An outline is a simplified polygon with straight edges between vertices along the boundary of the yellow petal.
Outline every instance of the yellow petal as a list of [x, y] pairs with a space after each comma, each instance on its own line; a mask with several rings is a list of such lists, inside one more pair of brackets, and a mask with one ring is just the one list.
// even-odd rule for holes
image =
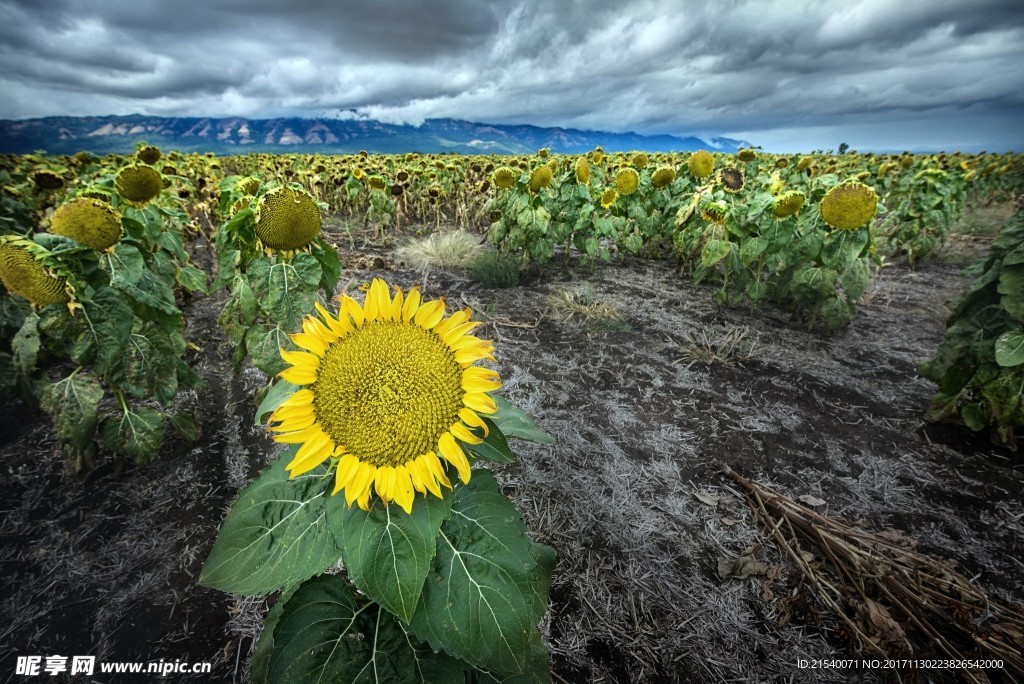
[[379, 466], [375, 475], [375, 489], [386, 505], [393, 497], [395, 487], [396, 477], [395, 469], [391, 466]]
[[364, 321], [364, 312], [362, 307], [353, 299], [347, 295], [343, 295], [340, 300], [341, 308], [345, 315], [351, 317], [356, 328], [361, 327]]
[[419, 308], [421, 298], [418, 288], [411, 288], [405, 298], [402, 309], [402, 320], [407, 323], [412, 321]]
[[439, 439], [438, 446], [441, 453], [444, 458], [455, 466], [459, 473], [460, 478], [465, 483], [469, 483], [470, 473], [470, 465], [462, 449], [456, 442], [454, 438], [450, 433], [446, 432]]
[[429, 452], [420, 458], [421, 463], [427, 467], [429, 473], [434, 479], [438, 483], [452, 490], [452, 486], [438, 457], [434, 452]]
[[275, 432], [286, 432], [305, 429], [313, 425], [316, 421], [315, 415], [311, 414], [307, 416], [301, 416], [293, 418], [289, 417], [284, 419], [278, 418], [280, 424], [276, 426], [272, 426], [268, 429]]
[[492, 354], [493, 348], [489, 347], [472, 347], [467, 349], [463, 349], [456, 351], [454, 355], [455, 361], [461, 365], [467, 366], [484, 359], [497, 362]]
[[407, 514], [411, 514], [411, 511], [415, 495], [414, 489], [411, 482], [410, 475], [405, 467], [401, 465], [394, 469], [395, 476], [393, 497], [396, 502]]
[[463, 376], [461, 384], [462, 389], [469, 393], [482, 393], [495, 391], [501, 388], [502, 383], [495, 381], [478, 379], [470, 377]]
[[437, 324], [434, 328], [434, 332], [443, 337], [449, 330], [462, 324], [468, 319], [470, 310], [468, 308], [460, 311], [455, 311], [451, 316]]
[[322, 432], [300, 446], [294, 458], [287, 467], [292, 478], [316, 467], [333, 454], [335, 446], [327, 435]]
[[320, 357], [312, 353], [280, 349], [280, 353], [282, 360], [294, 367], [297, 367], [302, 369], [315, 371], [319, 369], [320, 363]]
[[361, 493], [357, 501], [360, 508], [365, 511], [369, 511], [370, 507], [370, 501], [371, 489], [368, 485]]
[[463, 425], [460, 421], [452, 425], [450, 429], [451, 434], [462, 442], [469, 444], [480, 444], [483, 440], [472, 433], [467, 426]]
[[494, 401], [489, 395], [482, 393], [466, 393], [463, 397], [463, 404], [468, 408], [478, 413], [493, 414], [497, 412], [497, 407]]
[[443, 297], [442, 299], [434, 300], [421, 305], [415, 316], [415, 323], [426, 330], [430, 330], [443, 318], [445, 311], [445, 307]]
[[424, 474], [418, 460], [414, 459], [409, 461], [404, 465], [409, 474], [413, 488], [420, 493], [426, 494], [427, 490], [424, 484]]
[[280, 403], [279, 408], [301, 406], [311, 406], [314, 396], [311, 390], [305, 389], [299, 389], [290, 396]]
[[385, 312], [389, 310], [391, 302], [387, 286], [382, 279], [374, 278], [364, 300], [364, 313], [366, 321], [383, 320]]
[[303, 321], [303, 330], [305, 334], [318, 338], [327, 346], [337, 340], [337, 335], [332, 332], [326, 325], [314, 316], [307, 316]]
[[[426, 460], [429, 457], [425, 454], [406, 466], [409, 467], [414, 465], [416, 474], [419, 476], [419, 480], [426, 489], [437, 497], [442, 499], [442, 494], [437, 480]], [[414, 478], [414, 486], [416, 481]]]
[[401, 320], [401, 317], [404, 299], [402, 290], [396, 286], [396, 293], [386, 320], [390, 320], [397, 321]]
[[463, 335], [463, 336], [447, 345], [454, 351], [476, 347], [483, 347], [492, 350], [494, 346], [489, 342], [471, 335]]
[[451, 346], [472, 331], [483, 324], [479, 322], [470, 321], [462, 324], [451, 329], [442, 336], [442, 341], [447, 345]]
[[469, 426], [472, 427], [482, 429], [484, 437], [488, 437], [489, 430], [485, 422], [475, 412], [468, 408], [461, 408], [458, 412], [460, 419]]
[[278, 434], [273, 435], [273, 440], [279, 443], [292, 444], [301, 444], [311, 439], [317, 434], [323, 433], [319, 426], [315, 425], [309, 428], [290, 433]]
[[346, 502], [348, 506], [362, 497], [364, 493], [369, 491], [371, 484], [375, 477], [376, 467], [368, 463], [360, 462], [357, 470], [346, 487], [345, 492]]
[[317, 374], [316, 370], [312, 370], [296, 367], [292, 367], [278, 374], [279, 377], [288, 382], [298, 385], [308, 385], [316, 382]]
[[360, 463], [358, 458], [351, 454], [344, 454], [339, 461], [335, 475], [335, 486], [332, 492], [332, 495], [336, 494], [351, 483], [353, 476], [358, 472]]
[[500, 376], [497, 371], [484, 367], [473, 367], [471, 368], [467, 368], [463, 373], [463, 377], [471, 377], [475, 379], [495, 381], [500, 381]]
[[321, 357], [323, 356], [327, 348], [327, 344], [322, 338], [304, 333], [297, 333], [288, 336], [298, 346]]
[[337, 337], [341, 337], [353, 332], [353, 328], [350, 321], [347, 317], [340, 319], [336, 318], [327, 311], [319, 302], [315, 302], [315, 307], [322, 317], [328, 328], [332, 330]]

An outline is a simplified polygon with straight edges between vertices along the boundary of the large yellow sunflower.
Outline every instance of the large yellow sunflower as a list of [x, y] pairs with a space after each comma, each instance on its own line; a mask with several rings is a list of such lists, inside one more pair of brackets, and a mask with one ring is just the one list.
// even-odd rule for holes
[[347, 295], [340, 298], [341, 306], [337, 318], [318, 304], [320, 318], [310, 315], [303, 323], [303, 332], [291, 337], [303, 351], [282, 351], [282, 358], [291, 365], [279, 377], [301, 387], [269, 416], [275, 441], [301, 445], [287, 468], [293, 477], [311, 470], [330, 458], [336, 468], [334, 494], [344, 489], [346, 502], [368, 510], [372, 488], [386, 504], [393, 500], [410, 513], [416, 492], [442, 497], [440, 485], [452, 488], [441, 459], [453, 465], [464, 483], [470, 480], [470, 464], [459, 442], [477, 445], [488, 432], [480, 414], [494, 414], [498, 408], [488, 393], [501, 387], [498, 372], [472, 364], [484, 359], [492, 359], [493, 344], [469, 334], [481, 323], [470, 321], [471, 310], [467, 308], [446, 318], [444, 299], [422, 302], [416, 288], [404, 295], [397, 287], [393, 300], [384, 281], [374, 279], [361, 306]]

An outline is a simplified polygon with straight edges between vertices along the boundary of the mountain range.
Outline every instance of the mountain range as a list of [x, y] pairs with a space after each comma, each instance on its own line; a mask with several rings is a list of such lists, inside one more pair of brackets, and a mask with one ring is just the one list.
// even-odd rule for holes
[[654, 136], [520, 125], [490, 125], [454, 119], [429, 119], [419, 126], [390, 124], [366, 119], [326, 119], [278, 118], [272, 119], [130, 116], [50, 117], [21, 120], [0, 120], [0, 153], [22, 154], [37, 151], [53, 154], [72, 154], [82, 150], [100, 154], [132, 152], [138, 141], [188, 152], [212, 152], [219, 155], [244, 154], [250, 152], [354, 153], [363, 150], [374, 153], [434, 153], [451, 152], [467, 154], [525, 154], [546, 147], [556, 153], [583, 153], [599, 145], [608, 151], [690, 151], [700, 149], [727, 152], [750, 146], [749, 142], [722, 137], [702, 138], [665, 135]]

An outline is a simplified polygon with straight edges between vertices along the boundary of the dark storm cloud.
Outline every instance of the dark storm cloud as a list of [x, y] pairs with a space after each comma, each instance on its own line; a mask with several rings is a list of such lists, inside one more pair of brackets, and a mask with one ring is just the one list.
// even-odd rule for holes
[[740, 134], [767, 146], [835, 146], [841, 136], [855, 146], [973, 145], [1005, 148], [1024, 144], [1017, 121], [1023, 116], [1024, 5], [1017, 0], [932, 0], [734, 1], [713, 3], [514, 0], [491, 3], [468, 0], [363, 2], [240, 0], [169, 3], [145, 0], [91, 2], [0, 0], [0, 87], [9, 97], [0, 106], [0, 118], [54, 114], [148, 112], [167, 115], [328, 116], [344, 111], [392, 122], [417, 123], [428, 117], [453, 117], [498, 123], [524, 123], [660, 133]]

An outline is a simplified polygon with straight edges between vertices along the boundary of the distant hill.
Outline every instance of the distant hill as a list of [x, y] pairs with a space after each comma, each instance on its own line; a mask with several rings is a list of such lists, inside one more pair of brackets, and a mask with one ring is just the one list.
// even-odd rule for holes
[[215, 153], [219, 155], [242, 154], [253, 151], [283, 153], [287, 152], [352, 153], [361, 150], [377, 153], [438, 152], [516, 154], [531, 153], [546, 146], [556, 153], [583, 153], [599, 145], [608, 151], [690, 151], [700, 149], [731, 152], [751, 144], [719, 136], [706, 141], [696, 137], [646, 136], [633, 133], [614, 133], [521, 125], [489, 125], [453, 119], [431, 119], [418, 126], [387, 124], [370, 120], [349, 120], [282, 118], [273, 119], [165, 117], [132, 115], [92, 117], [50, 117], [22, 120], [0, 120], [0, 153], [26, 153], [41, 150], [51, 154], [70, 154], [83, 150], [101, 154], [131, 152], [139, 139], [169, 149]]

